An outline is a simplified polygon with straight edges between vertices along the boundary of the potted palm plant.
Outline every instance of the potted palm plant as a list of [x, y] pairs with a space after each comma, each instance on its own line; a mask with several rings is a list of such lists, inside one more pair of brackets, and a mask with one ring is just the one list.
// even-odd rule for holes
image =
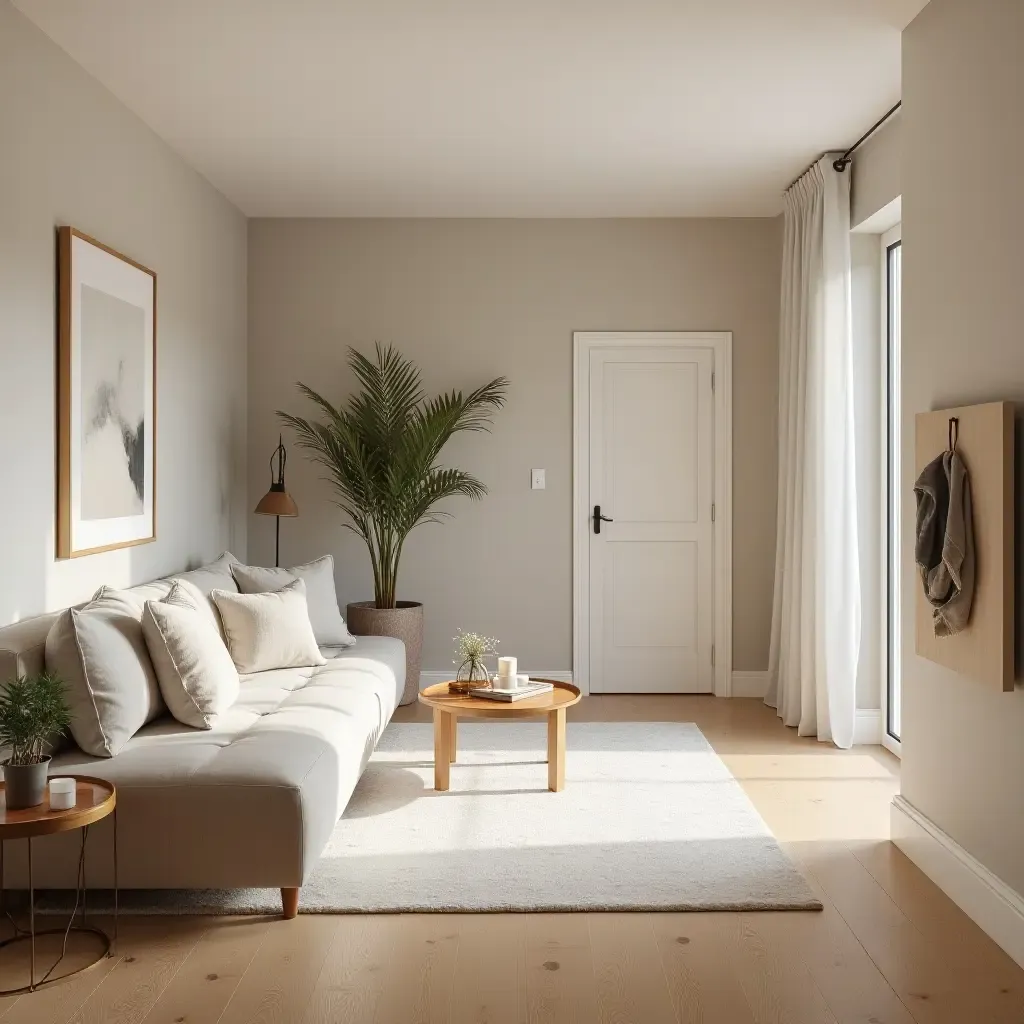
[[43, 802], [51, 756], [45, 752], [46, 747], [62, 734], [70, 724], [70, 711], [66, 701], [63, 682], [55, 675], [46, 672], [30, 677], [19, 677], [7, 683], [0, 695], [0, 744], [10, 749], [9, 756], [2, 763], [7, 809], [23, 809], [39, 805]]
[[391, 346], [376, 345], [374, 360], [351, 348], [348, 362], [361, 388], [339, 408], [301, 382], [296, 386], [324, 415], [318, 422], [279, 411], [280, 418], [295, 431], [298, 445], [310, 453], [312, 460], [325, 468], [349, 527], [367, 544], [373, 571], [375, 599], [347, 605], [348, 627], [357, 635], [385, 635], [400, 638], [406, 647], [406, 685], [401, 704], [413, 702], [418, 694], [423, 632], [423, 604], [397, 599], [397, 581], [403, 547], [410, 532], [421, 523], [440, 521], [451, 514], [436, 507], [441, 500], [458, 495], [480, 500], [486, 493], [485, 484], [467, 472], [438, 465], [439, 454], [454, 432], [489, 430], [493, 412], [503, 406], [509, 381], [501, 376], [468, 393], [453, 391], [429, 399], [424, 396], [419, 368]]

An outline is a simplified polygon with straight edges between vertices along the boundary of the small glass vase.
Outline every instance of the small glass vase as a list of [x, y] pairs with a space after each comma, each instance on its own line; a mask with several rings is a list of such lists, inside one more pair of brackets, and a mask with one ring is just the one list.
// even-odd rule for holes
[[466, 694], [475, 689], [485, 688], [490, 685], [490, 674], [482, 659], [474, 658], [467, 658], [458, 668], [455, 681], [449, 684], [449, 692], [453, 693]]

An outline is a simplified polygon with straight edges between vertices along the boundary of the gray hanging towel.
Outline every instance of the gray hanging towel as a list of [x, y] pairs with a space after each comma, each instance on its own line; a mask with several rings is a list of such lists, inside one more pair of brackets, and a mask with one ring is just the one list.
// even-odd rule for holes
[[947, 636], [961, 632], [968, 625], [975, 586], [975, 559], [970, 482], [967, 468], [956, 449], [943, 453], [925, 467], [914, 486], [917, 506], [915, 557], [926, 597], [932, 608], [933, 627], [935, 636]]

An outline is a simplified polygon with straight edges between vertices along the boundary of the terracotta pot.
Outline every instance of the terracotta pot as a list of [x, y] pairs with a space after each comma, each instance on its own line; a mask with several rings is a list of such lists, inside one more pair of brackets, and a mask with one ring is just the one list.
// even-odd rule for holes
[[11, 810], [26, 809], [41, 805], [45, 799], [50, 756], [46, 756], [43, 760], [35, 764], [19, 765], [3, 764], [5, 796], [7, 808]]
[[377, 636], [390, 636], [400, 640], [405, 644], [406, 660], [406, 675], [404, 693], [399, 701], [403, 706], [417, 700], [422, 660], [423, 628], [423, 605], [417, 602], [399, 601], [394, 609], [378, 609], [373, 601], [348, 603], [346, 618], [347, 625], [354, 635]]

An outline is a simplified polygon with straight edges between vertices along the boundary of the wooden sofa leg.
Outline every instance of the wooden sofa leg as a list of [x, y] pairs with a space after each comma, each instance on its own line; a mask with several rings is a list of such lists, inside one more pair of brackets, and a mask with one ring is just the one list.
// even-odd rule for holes
[[290, 887], [288, 888], [281, 888], [281, 893], [283, 913], [284, 918], [288, 920], [295, 918], [298, 911], [299, 887]]

